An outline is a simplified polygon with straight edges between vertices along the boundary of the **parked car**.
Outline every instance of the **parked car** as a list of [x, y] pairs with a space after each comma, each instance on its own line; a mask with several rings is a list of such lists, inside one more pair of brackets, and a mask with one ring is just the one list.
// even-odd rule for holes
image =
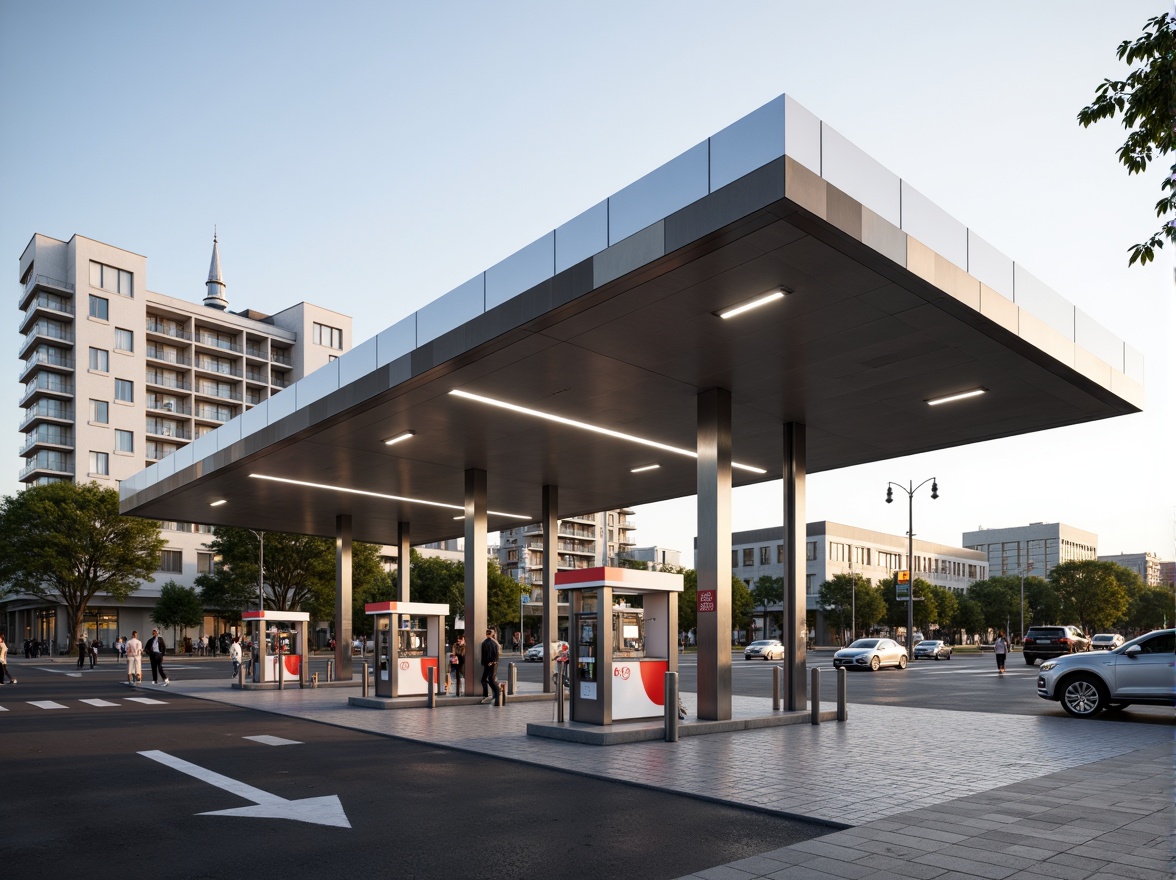
[[1036, 660], [1045, 660], [1073, 653], [1089, 651], [1091, 647], [1091, 641], [1079, 627], [1067, 625], [1055, 626], [1031, 626], [1025, 634], [1023, 641], [1023, 654], [1026, 665], [1034, 665]]
[[1044, 699], [1058, 701], [1067, 713], [1075, 717], [1091, 717], [1104, 710], [1120, 711], [1133, 703], [1176, 707], [1176, 630], [1169, 628], [1138, 637], [1113, 650], [1084, 653], [1047, 660], [1042, 664], [1037, 681], [1038, 695]]
[[753, 641], [745, 648], [744, 655], [746, 661], [755, 658], [769, 661], [775, 659], [783, 659], [785, 654], [785, 648], [781, 640], [771, 639]]
[[950, 660], [952, 656], [952, 647], [943, 641], [939, 640], [923, 640], [914, 646], [913, 653], [913, 659], [919, 659]]
[[[542, 662], [544, 658], [544, 645], [540, 643], [528, 648], [523, 655], [523, 660], [527, 662]], [[564, 641], [552, 642], [553, 650], [553, 657], [557, 658], [563, 653], [568, 651], [568, 643]]]
[[1104, 633], [1094, 635], [1091, 640], [1091, 650], [1113, 650], [1121, 646], [1126, 642], [1122, 635], [1115, 633]]
[[869, 669], [874, 672], [883, 666], [894, 666], [900, 669], [905, 669], [908, 661], [905, 649], [894, 640], [887, 638], [869, 638], [857, 640], [835, 653], [833, 662], [835, 667]]

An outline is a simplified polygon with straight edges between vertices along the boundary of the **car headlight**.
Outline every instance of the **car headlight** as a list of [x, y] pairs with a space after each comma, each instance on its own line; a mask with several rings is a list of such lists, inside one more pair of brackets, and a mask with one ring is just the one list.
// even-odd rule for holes
[[1057, 663], [1056, 660], [1048, 660], [1043, 662], [1039, 669], [1043, 672], [1047, 672], [1056, 667]]

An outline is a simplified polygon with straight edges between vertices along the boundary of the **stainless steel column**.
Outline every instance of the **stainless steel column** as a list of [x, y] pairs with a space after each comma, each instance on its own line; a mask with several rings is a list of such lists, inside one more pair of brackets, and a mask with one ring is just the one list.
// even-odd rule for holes
[[785, 709], [789, 711], [803, 711], [806, 703], [806, 643], [807, 639], [806, 558], [806, 425], [788, 422], [784, 427], [784, 459], [783, 463], [784, 513], [783, 541], [784, 551], [784, 629], [783, 638], [786, 648], [784, 664]]
[[466, 642], [465, 663], [465, 679], [468, 692], [481, 678], [480, 659], [480, 646], [485, 636], [487, 620], [487, 523], [486, 472], [478, 469], [470, 469], [465, 472], [465, 517], [464, 521], [465, 541], [464, 555], [465, 601], [464, 617]]
[[697, 620], [697, 666], [698, 716], [700, 720], [730, 720], [732, 711], [731, 627], [731, 393], [723, 389], [711, 389], [699, 395], [697, 415], [697, 544], [696, 558], [698, 607]]
[[410, 523], [401, 520], [398, 524], [397, 539], [397, 547], [398, 555], [397, 560], [398, 602], [410, 602], [410, 566], [411, 556], [410, 533]]
[[336, 560], [335, 635], [336, 643], [334, 655], [337, 680], [350, 682], [353, 674], [351, 645], [353, 640], [352, 625], [352, 516], [339, 514], [336, 518]]
[[556, 668], [555, 659], [552, 655], [551, 644], [558, 639], [558, 606], [555, 579], [558, 566], [558, 486], [544, 485], [542, 497], [542, 517], [544, 555], [542, 574], [542, 592], [543, 614], [541, 624], [541, 643], [544, 647], [543, 654], [543, 693], [550, 693], [553, 688], [553, 673]]

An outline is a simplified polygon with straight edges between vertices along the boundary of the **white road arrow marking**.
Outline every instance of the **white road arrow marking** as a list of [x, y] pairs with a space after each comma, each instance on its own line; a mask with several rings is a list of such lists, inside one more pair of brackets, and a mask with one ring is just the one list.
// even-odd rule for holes
[[253, 806], [206, 812], [197, 815], [213, 815], [287, 819], [315, 824], [347, 828], [351, 827], [339, 800], [335, 795], [294, 800], [285, 799], [157, 750], [139, 752], [139, 754], [252, 802]]

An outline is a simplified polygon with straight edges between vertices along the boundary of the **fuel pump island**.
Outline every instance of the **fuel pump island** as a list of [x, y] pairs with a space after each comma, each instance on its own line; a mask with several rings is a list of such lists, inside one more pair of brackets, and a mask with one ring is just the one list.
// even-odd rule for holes
[[242, 619], [248, 629], [251, 645], [251, 680], [248, 686], [259, 687], [278, 687], [284, 682], [295, 682], [304, 686], [307, 666], [307, 633], [309, 612], [266, 610], [244, 610]]

